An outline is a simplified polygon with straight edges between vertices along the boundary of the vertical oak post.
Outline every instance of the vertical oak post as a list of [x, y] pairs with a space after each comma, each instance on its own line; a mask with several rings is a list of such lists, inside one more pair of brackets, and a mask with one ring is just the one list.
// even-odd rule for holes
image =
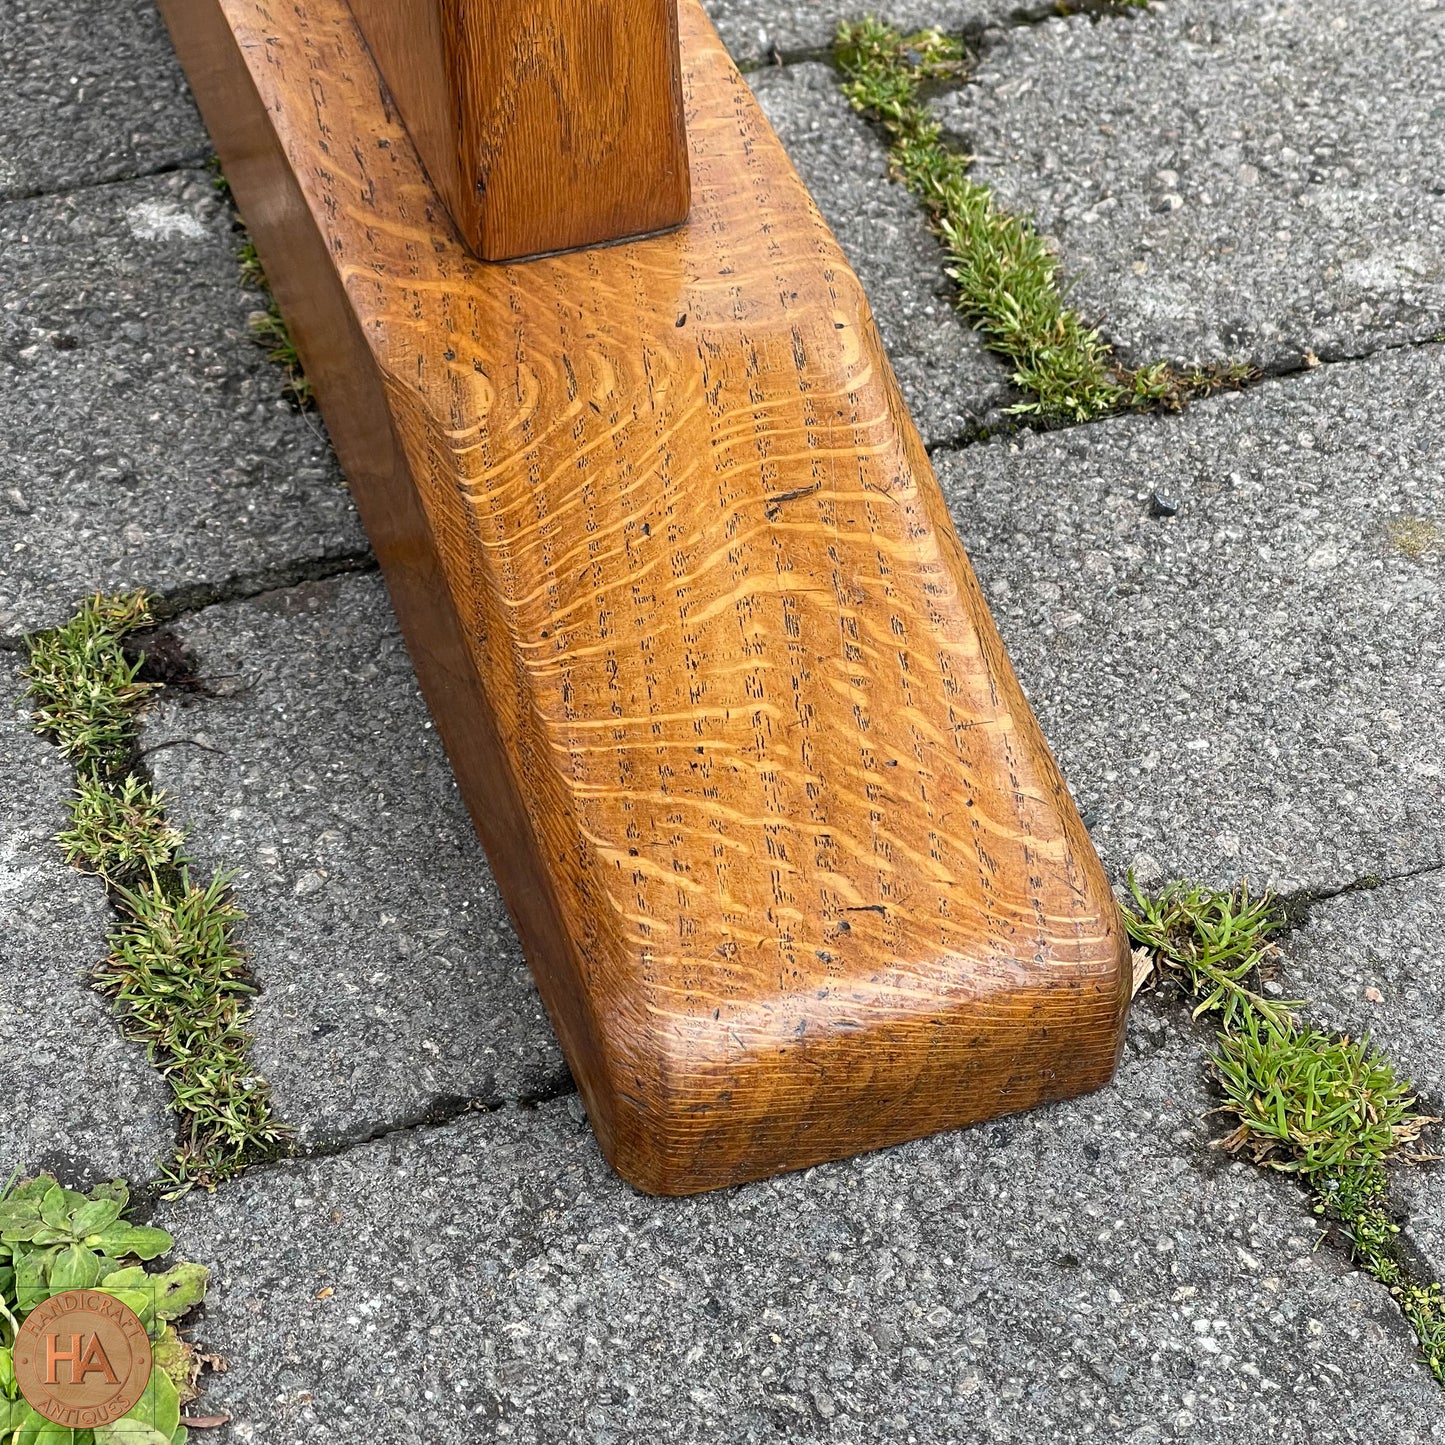
[[605, 243], [664, 230], [683, 222], [689, 209], [689, 177], [681, 89], [677, 0], [351, 0], [352, 10], [435, 185], [470, 247], [485, 260], [506, 260]]

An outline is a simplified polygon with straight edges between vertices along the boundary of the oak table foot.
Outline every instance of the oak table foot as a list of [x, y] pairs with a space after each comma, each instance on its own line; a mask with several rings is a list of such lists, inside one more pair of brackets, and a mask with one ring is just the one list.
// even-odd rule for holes
[[646, 1191], [684, 1194], [792, 1169], [1098, 1088], [1115, 1069], [1129, 993], [1128, 946], [1102, 869], [1003, 651], [852, 272], [695, 0], [680, 7], [693, 208], [687, 224], [666, 236], [521, 263], [485, 265], [464, 246], [391, 105], [344, 0], [161, 0], [171, 29], [372, 537], [427, 698], [607, 1158]]

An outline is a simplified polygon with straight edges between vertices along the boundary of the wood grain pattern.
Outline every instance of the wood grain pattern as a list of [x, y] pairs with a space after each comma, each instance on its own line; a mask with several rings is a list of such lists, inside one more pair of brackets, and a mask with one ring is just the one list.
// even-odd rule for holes
[[1009, 665], [884, 355], [861, 289], [695, 0], [680, 8], [695, 207], [687, 226], [662, 238], [502, 267], [478, 264], [452, 229], [342, 0], [162, 0], [176, 40], [306, 365], [384, 568], [421, 680], [605, 1153], [621, 1174], [651, 1192], [682, 1193], [759, 1177], [1086, 1091], [1112, 1076], [1129, 998], [1128, 948], [1104, 875]]
[[683, 121], [676, 0], [351, 0], [352, 9], [431, 177], [466, 240], [482, 259], [505, 260], [643, 235], [678, 225], [689, 211], [689, 177]]

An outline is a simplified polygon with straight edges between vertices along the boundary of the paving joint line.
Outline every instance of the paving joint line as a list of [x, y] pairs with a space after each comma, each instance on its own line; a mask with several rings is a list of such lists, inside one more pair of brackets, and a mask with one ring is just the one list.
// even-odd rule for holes
[[56, 199], [71, 195], [83, 195], [98, 189], [191, 170], [204, 170], [214, 157], [214, 152], [207, 148], [148, 167], [54, 188], [37, 187], [0, 196], [0, 211], [9, 206], [49, 199]]
[[1154, 423], [1181, 416], [1197, 407], [1259, 390], [1271, 385], [1287, 384], [1330, 368], [1358, 365], [1392, 353], [1445, 345], [1445, 334], [1422, 339], [1383, 343], [1368, 350], [1347, 355], [1318, 356], [1313, 362], [1277, 363], [1261, 369], [1258, 378], [1230, 391], [1192, 401], [1189, 406], [1177, 411], [1162, 409], [1121, 412], [1070, 422], [1049, 424], [1024, 416], [991, 424], [982, 424], [928, 444], [926, 450], [930, 458], [953, 455], [997, 439], [1026, 433], [1040, 436], [1101, 425], [1133, 416], [1151, 419]]
[[1287, 921], [1282, 936], [1291, 936], [1307, 926], [1317, 905], [1337, 899], [1376, 891], [1386, 887], [1439, 873], [1445, 872], [1445, 860], [1426, 863], [1388, 875], [1366, 874], [1334, 888], [1303, 888], [1287, 894], [1277, 895]]
[[528, 1112], [579, 1094], [569, 1074], [565, 1079], [532, 1093], [518, 1096], [454, 1097], [438, 1101], [412, 1115], [381, 1125], [360, 1136], [298, 1147], [271, 1160], [259, 1161], [247, 1169], [247, 1176], [251, 1177], [296, 1163], [337, 1158], [395, 1136], [446, 1128], [471, 1115], [486, 1116], [512, 1109]]
[[171, 623], [214, 606], [233, 605], [273, 593], [354, 574], [371, 574], [379, 571], [379, 564], [369, 547], [331, 556], [280, 563], [254, 572], [235, 574], [217, 584], [198, 583], [151, 595], [151, 611], [158, 625]]

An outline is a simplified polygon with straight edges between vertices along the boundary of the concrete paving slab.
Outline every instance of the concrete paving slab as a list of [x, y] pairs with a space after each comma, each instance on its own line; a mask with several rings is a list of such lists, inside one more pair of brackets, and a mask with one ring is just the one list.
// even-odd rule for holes
[[149, 1067], [143, 1048], [124, 1041], [105, 1001], [91, 989], [87, 974], [104, 959], [111, 914], [101, 883], [64, 866], [53, 836], [66, 824], [63, 802], [70, 794], [74, 774], [57, 750], [33, 733], [17, 657], [0, 657], [0, 1102], [0, 1187], [17, 1170], [27, 1175], [49, 1167], [68, 1182], [92, 1183], [118, 1176], [137, 1182], [155, 1177], [157, 1160], [171, 1153], [175, 1136], [164, 1083]]
[[94, 0], [7, 0], [0, 12], [0, 132], [6, 139], [0, 161], [0, 201], [126, 178], [202, 159], [210, 153], [209, 143], [160, 17], [150, 0], [98, 3]]
[[[1445, 1017], [1445, 967], [1441, 960], [1441, 941], [1445, 936], [1445, 872], [1437, 871], [1314, 903], [1304, 926], [1285, 941], [1285, 979], [1290, 993], [1312, 1000], [1311, 1014], [1327, 1026], [1360, 1037], [1369, 1034], [1419, 1088], [1428, 1112], [1445, 1115], [1445, 1058], [1440, 1045], [1441, 1022]], [[1445, 1280], [1445, 1169], [1437, 1166], [1397, 1169], [1394, 1186], [1409, 1212], [1409, 1235], [1433, 1267], [1437, 1279]], [[1431, 1146], [1439, 1149], [1438, 1132]]]
[[847, 105], [832, 67], [813, 62], [754, 72], [747, 77], [764, 110], [862, 282], [903, 392], [926, 443], [941, 444], [977, 430], [1019, 397], [1009, 386], [1009, 369], [989, 352], [953, 308], [940, 248], [916, 202], [902, 186], [889, 181], [886, 149], [877, 135]]
[[318, 418], [297, 414], [280, 395], [280, 374], [248, 334], [247, 318], [262, 299], [239, 285], [231, 211], [203, 171], [188, 171], [0, 207], [0, 385], [5, 391], [0, 440], [8, 462], [0, 491], [0, 550], [8, 560], [0, 585], [0, 636], [55, 624], [90, 590], [140, 586], [162, 590], [213, 584], [299, 559], [324, 558], [365, 550], [365, 541]]
[[1179, 416], [1122, 418], [1048, 435], [1021, 434], [934, 458], [955, 518], [1021, 677], [1106, 862], [1118, 876], [1133, 862], [1148, 882], [1174, 876], [1324, 891], [1445, 861], [1445, 640], [1441, 628], [1445, 489], [1445, 348], [1426, 347], [1333, 367], [1197, 405]]
[[234, 1440], [443, 1439], [626, 1445], [639, 1441], [1074, 1442], [1425, 1442], [1439, 1439], [1443, 1403], [1389, 1297], [1314, 1243], [1313, 1223], [1296, 1188], [1210, 1150], [1198, 1046], [1146, 1003], [1137, 1014], [1120, 1082], [1093, 1098], [763, 1184], [679, 1202], [643, 1198], [609, 1175], [573, 1099], [399, 1134], [332, 1158], [259, 1171], [212, 1199], [191, 1199], [162, 1214], [186, 1254], [216, 1267], [203, 1335], [231, 1361], [206, 1402], [234, 1413]]
[[932, 26], [950, 32], [973, 31], [1008, 21], [1015, 14], [1038, 8], [1015, 0], [894, 0], [884, 7], [851, 0], [704, 0], [705, 7], [734, 58], [743, 64], [768, 62], [776, 55], [790, 56], [827, 50], [840, 23], [874, 12], [906, 32]]
[[1439, 147], [1438, 78], [1445, 66], [1445, 5], [1428, 0], [1376, 8], [1342, 0], [1172, 0], [1098, 21], [1084, 15], [996, 33], [975, 80], [941, 105], [946, 122], [978, 157], [977, 172], [1007, 206], [1033, 213], [1077, 280], [1074, 302], [1135, 359], [1219, 360], [1236, 354], [1266, 365], [1297, 364], [1306, 351], [1332, 360], [1445, 331], [1445, 179]]
[[238, 899], [249, 915], [243, 942], [264, 990], [253, 1014], [254, 1060], [273, 1086], [279, 1113], [306, 1147], [328, 1147], [465, 1107], [554, 1093], [568, 1086], [568, 1075], [420, 695], [379, 578], [369, 574], [275, 592], [247, 603], [209, 608], [176, 627], [202, 689], [168, 691], [144, 722], [142, 742], [173, 816], [191, 830], [190, 847], [206, 869], [236, 868]]

